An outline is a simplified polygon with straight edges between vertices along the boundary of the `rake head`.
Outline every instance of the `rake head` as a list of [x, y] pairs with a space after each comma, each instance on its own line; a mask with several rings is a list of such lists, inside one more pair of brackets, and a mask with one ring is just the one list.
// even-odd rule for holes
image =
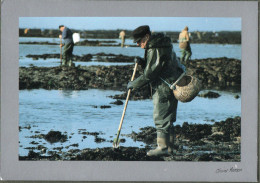
[[113, 148], [118, 148], [119, 147], [120, 139], [119, 140], [120, 132], [120, 128], [117, 133], [117, 135], [115, 139], [113, 141]]
[[113, 148], [118, 148], [119, 147], [120, 139], [116, 138], [113, 140]]

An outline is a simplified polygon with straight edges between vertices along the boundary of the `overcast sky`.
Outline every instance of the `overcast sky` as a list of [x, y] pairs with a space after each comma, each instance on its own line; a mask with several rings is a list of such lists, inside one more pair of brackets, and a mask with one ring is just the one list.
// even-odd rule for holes
[[132, 30], [141, 25], [149, 25], [152, 31], [178, 31], [182, 30], [185, 26], [189, 26], [189, 31], [241, 31], [241, 18], [229, 18], [196, 17], [19, 17], [19, 27], [22, 28], [58, 29], [58, 26], [62, 24], [68, 27], [73, 29], [86, 30], [97, 30], [101, 29], [106, 30], [112, 30], [121, 29]]

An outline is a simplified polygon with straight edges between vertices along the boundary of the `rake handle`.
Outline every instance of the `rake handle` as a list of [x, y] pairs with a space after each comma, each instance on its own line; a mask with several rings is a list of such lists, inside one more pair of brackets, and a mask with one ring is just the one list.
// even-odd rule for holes
[[[62, 47], [60, 47], [60, 62], [62, 65]], [[62, 38], [60, 36], [60, 46], [62, 43]]]
[[[116, 145], [118, 142], [119, 137], [123, 122], [125, 114], [129, 99], [131, 91], [131, 89], [129, 89], [128, 92], [125, 104], [122, 115], [119, 126], [116, 139]], [[135, 76], [138, 64], [139, 63], [135, 63], [135, 65], [133, 73], [131, 80], [132, 81], [133, 81]]]

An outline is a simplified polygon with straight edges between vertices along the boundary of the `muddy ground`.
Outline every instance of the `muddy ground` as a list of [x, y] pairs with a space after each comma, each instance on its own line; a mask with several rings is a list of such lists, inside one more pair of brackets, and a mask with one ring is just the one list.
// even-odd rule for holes
[[[66, 67], [49, 67], [51, 68], [44, 67], [19, 67], [19, 89], [36, 89], [40, 88], [47, 89], [62, 89], [81, 90], [85, 90], [90, 88], [107, 89], [126, 91], [126, 87], [133, 73], [133, 65], [128, 65], [124, 66], [88, 66]], [[226, 89], [231, 88], [240, 91], [241, 83], [241, 62], [240, 60], [224, 58], [218, 58], [214, 59], [202, 59], [192, 60], [190, 64], [187, 68], [188, 73], [200, 79], [203, 85], [203, 89]], [[142, 99], [149, 98], [151, 93], [150, 88], [147, 86], [138, 91], [134, 91], [132, 95], [132, 99]], [[124, 59], [119, 58], [127, 62], [131, 60], [133, 63], [133, 59], [134, 58], [120, 55], [113, 55], [113, 57], [124, 57]], [[142, 69], [139, 67], [136, 74], [136, 78], [142, 73]], [[103, 58], [109, 60], [111, 56], [103, 55]], [[121, 96], [117, 96], [118, 99], [125, 98], [126, 93]]]
[[[156, 146], [156, 131], [154, 127], [149, 127], [141, 128], [139, 132], [133, 132], [130, 134], [122, 134], [120, 138], [124, 139], [125, 136], [130, 137], [135, 141], [140, 141], [146, 143], [145, 147], [140, 148], [136, 147], [124, 147], [124, 140], [120, 143], [120, 147], [116, 149], [112, 149], [112, 141], [111, 143], [111, 147], [89, 149], [91, 148], [83, 149], [77, 149], [78, 144], [71, 144], [74, 148], [66, 152], [66, 148], [62, 147], [51, 149], [47, 149], [41, 143], [35, 148], [42, 151], [37, 153], [32, 147], [27, 156], [20, 156], [18, 160], [83, 160], [118, 161], [241, 161], [241, 117], [236, 117], [234, 118], [229, 118], [224, 121], [216, 122], [212, 124], [189, 124], [184, 122], [182, 126], [179, 125], [175, 126], [175, 149], [173, 155], [158, 157], [148, 157], [145, 153]], [[49, 143], [52, 143], [66, 139], [63, 134], [63, 132], [53, 132], [51, 131], [47, 134], [40, 134], [33, 138], [43, 138]], [[84, 136], [92, 135], [96, 137], [94, 142], [101, 143], [108, 140], [104, 139], [97, 141], [99, 132], [93, 132], [91, 133], [85, 131], [81, 133]], [[27, 127], [20, 127], [20, 130], [24, 130]], [[50, 142], [50, 138], [53, 140]]]

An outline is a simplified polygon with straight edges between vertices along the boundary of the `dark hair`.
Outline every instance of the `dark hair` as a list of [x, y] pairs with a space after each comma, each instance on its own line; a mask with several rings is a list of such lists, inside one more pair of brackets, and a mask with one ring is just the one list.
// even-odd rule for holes
[[62, 27], [64, 27], [64, 25], [59, 25], [59, 29]]

